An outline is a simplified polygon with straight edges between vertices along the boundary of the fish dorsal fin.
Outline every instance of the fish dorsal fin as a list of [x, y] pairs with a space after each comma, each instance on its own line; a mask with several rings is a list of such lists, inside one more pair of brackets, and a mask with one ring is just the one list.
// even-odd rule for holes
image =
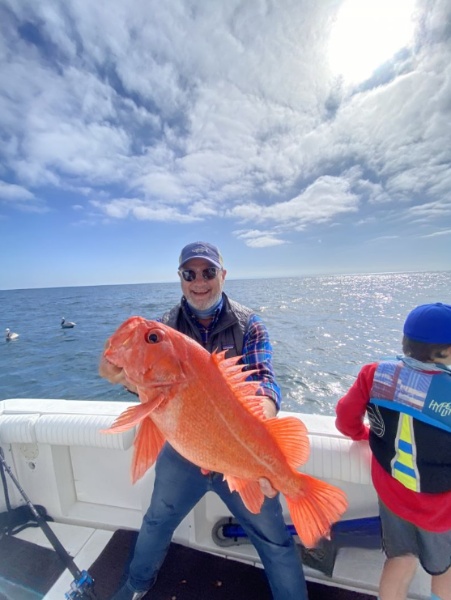
[[132, 482], [134, 483], [143, 476], [148, 469], [153, 465], [165, 441], [164, 437], [158, 428], [150, 418], [147, 418], [142, 421], [134, 442], [134, 450], [132, 464]]
[[225, 358], [226, 351], [220, 352], [212, 352], [211, 359], [218, 368], [224, 379], [244, 408], [245, 408], [253, 415], [261, 419], [265, 419], [263, 407], [263, 395], [257, 395], [257, 391], [260, 387], [260, 381], [246, 381], [249, 376], [259, 372], [256, 369], [243, 371], [244, 364], [236, 364], [243, 358], [239, 356], [229, 358]]
[[258, 373], [258, 369], [243, 371], [245, 364], [238, 364], [242, 357], [243, 356], [236, 356], [228, 358], [225, 358], [226, 351], [216, 352], [216, 351], [210, 354], [213, 361], [227, 380], [236, 383], [244, 382], [250, 374]]
[[310, 446], [307, 429], [304, 423], [296, 417], [284, 417], [282, 418], [272, 418], [265, 421], [265, 426], [269, 431], [278, 444], [285, 456], [289, 465], [295, 469], [299, 466], [304, 464], [308, 459], [310, 450]]
[[238, 477], [224, 475], [224, 478], [227, 482], [231, 492], [236, 491], [240, 494], [242, 500], [246, 507], [251, 513], [255, 514], [259, 513], [264, 500], [264, 496], [261, 490], [259, 483], [256, 481], [252, 481], [238, 478]]

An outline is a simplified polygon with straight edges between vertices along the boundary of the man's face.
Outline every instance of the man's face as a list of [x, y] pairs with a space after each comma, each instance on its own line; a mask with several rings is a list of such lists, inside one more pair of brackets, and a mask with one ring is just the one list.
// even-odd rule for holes
[[225, 269], [218, 270], [215, 278], [209, 280], [202, 277], [202, 271], [214, 266], [208, 261], [197, 257], [186, 262], [181, 268], [181, 270], [193, 270], [196, 274], [196, 278], [190, 282], [185, 281], [182, 275], [180, 275], [182, 291], [187, 300], [191, 306], [198, 310], [206, 310], [215, 304], [221, 296], [226, 274]]

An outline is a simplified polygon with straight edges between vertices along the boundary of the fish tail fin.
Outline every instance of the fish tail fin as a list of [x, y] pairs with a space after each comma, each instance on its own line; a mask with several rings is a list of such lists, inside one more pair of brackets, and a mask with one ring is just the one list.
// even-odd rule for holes
[[301, 491], [296, 497], [286, 496], [287, 505], [291, 518], [302, 543], [306, 547], [314, 547], [321, 537], [328, 537], [332, 524], [339, 520], [342, 515], [346, 510], [348, 505], [345, 493], [340, 489], [316, 478], [304, 474], [298, 473]]

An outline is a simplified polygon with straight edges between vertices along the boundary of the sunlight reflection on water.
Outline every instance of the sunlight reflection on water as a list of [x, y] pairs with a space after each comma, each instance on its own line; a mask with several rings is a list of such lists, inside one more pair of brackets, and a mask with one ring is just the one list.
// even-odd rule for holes
[[260, 305], [259, 309], [269, 328], [274, 346], [274, 362], [284, 395], [284, 409], [289, 410], [317, 413], [332, 414], [336, 401], [350, 388], [362, 364], [401, 352], [402, 326], [406, 315], [417, 304], [438, 301], [451, 302], [451, 273], [399, 273], [296, 278], [281, 280], [280, 285], [275, 285], [277, 281], [265, 281], [260, 290], [271, 301]]

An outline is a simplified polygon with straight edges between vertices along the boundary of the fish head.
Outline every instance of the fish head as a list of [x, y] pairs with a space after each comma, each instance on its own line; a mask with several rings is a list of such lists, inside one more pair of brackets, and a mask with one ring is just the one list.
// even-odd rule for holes
[[179, 383], [185, 379], [185, 365], [187, 364], [186, 341], [193, 342], [188, 337], [163, 324], [156, 321], [147, 320], [142, 317], [131, 317], [122, 324], [108, 340], [104, 352], [104, 358], [117, 367], [123, 369], [128, 381], [139, 387], [154, 387]]

